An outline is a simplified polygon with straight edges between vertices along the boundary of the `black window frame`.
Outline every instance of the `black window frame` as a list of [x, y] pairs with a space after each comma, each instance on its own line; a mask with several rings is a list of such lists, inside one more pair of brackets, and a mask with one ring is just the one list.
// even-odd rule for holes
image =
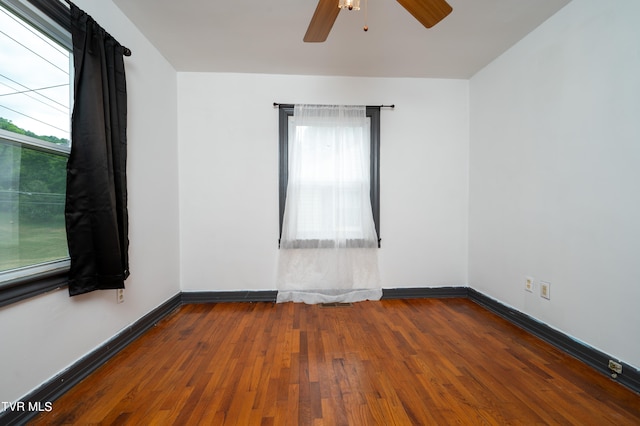
[[[61, 3], [52, 2], [47, 0], [4, 0], [2, 4], [9, 10], [25, 20], [32, 26], [54, 38], [67, 47], [72, 55], [73, 49], [71, 44], [70, 23], [70, 15], [66, 6]], [[67, 259], [66, 265], [59, 268], [22, 276], [0, 283], [0, 308], [41, 294], [64, 287], [68, 284], [68, 272], [69, 268]], [[69, 42], [63, 43], [63, 39]], [[59, 26], [54, 26], [52, 22]], [[70, 83], [74, 83], [71, 78]]]
[[[366, 106], [366, 115], [370, 120], [370, 196], [373, 218], [378, 241], [378, 248], [381, 248], [380, 219], [380, 106]], [[288, 154], [289, 118], [293, 116], [294, 110], [294, 104], [279, 104], [279, 235], [278, 246], [280, 246], [288, 180]]]

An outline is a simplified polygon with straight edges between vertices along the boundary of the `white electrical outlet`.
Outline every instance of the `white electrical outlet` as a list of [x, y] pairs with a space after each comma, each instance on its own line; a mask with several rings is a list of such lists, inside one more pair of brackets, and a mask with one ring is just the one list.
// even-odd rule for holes
[[532, 277], [526, 277], [525, 280], [525, 290], [529, 292], [533, 292], [534, 284], [534, 278]]
[[541, 281], [540, 284], [540, 297], [550, 300], [550, 284], [549, 282]]
[[119, 304], [124, 302], [124, 289], [116, 289], [117, 303]]
[[608, 368], [615, 374], [622, 374], [622, 365], [619, 363], [615, 361], [611, 360], [609, 360], [608, 364]]

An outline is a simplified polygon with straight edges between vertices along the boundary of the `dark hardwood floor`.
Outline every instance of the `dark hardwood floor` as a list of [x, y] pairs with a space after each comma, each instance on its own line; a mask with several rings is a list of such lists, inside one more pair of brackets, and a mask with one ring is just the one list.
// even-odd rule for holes
[[640, 425], [640, 396], [466, 299], [415, 299], [357, 303], [350, 307], [325, 307], [300, 304], [232, 303], [184, 305], [53, 404], [53, 410], [35, 419], [31, 424], [224, 425], [517, 425], [552, 424], [577, 425]]

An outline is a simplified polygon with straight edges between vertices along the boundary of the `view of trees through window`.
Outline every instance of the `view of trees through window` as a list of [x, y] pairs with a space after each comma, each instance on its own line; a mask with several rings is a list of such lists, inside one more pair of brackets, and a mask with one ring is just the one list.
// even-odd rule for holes
[[[22, 267], [67, 257], [66, 239], [64, 219], [64, 205], [67, 156], [50, 153], [11, 143], [0, 142], [0, 271]], [[4, 129], [14, 127], [9, 120], [0, 117], [0, 128]]]
[[64, 217], [64, 207], [66, 176], [66, 165], [70, 143], [70, 53], [68, 48], [55, 41], [15, 11], [3, 6], [0, 0], [0, 273], [12, 270], [68, 258]]

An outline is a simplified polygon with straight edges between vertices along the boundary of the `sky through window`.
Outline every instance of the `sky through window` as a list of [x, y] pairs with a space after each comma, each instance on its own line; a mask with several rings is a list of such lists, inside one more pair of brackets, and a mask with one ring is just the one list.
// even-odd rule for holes
[[70, 52], [28, 24], [0, 5], [0, 117], [7, 119], [20, 128], [42, 136], [52, 136], [69, 140], [70, 136]]

